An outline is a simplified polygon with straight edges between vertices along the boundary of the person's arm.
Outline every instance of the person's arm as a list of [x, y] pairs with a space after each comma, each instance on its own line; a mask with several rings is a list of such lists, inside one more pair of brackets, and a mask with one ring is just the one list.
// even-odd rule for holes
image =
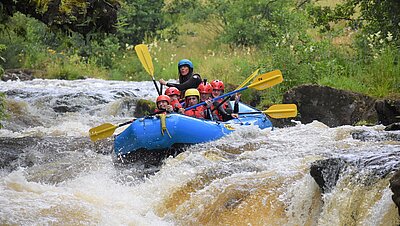
[[235, 113], [235, 114], [239, 112], [239, 103], [241, 95], [237, 93], [235, 96], [234, 108], [233, 113]]
[[229, 113], [224, 109], [223, 105], [222, 105], [218, 107], [219, 103], [220, 102], [216, 101], [212, 104], [214, 104], [214, 106], [218, 112], [223, 118], [227, 116], [228, 115], [230, 115], [230, 113]]
[[197, 88], [202, 81], [200, 75], [198, 74], [194, 74], [185, 82], [181, 84], [171, 83], [167, 83], [165, 84], [169, 87], [175, 87], [179, 89], [180, 90], [185, 90], [191, 88]]

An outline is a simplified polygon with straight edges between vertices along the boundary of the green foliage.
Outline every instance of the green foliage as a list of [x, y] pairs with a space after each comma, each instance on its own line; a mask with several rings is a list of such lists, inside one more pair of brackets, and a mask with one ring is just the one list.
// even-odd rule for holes
[[[260, 67], [262, 73], [278, 69], [282, 70], [285, 82], [262, 92], [262, 106], [281, 102], [283, 93], [292, 87], [307, 83], [327, 85], [337, 88], [355, 91], [378, 97], [383, 97], [399, 93], [399, 35], [396, 15], [397, 3], [390, 1], [369, 2], [358, 0], [345, 0], [335, 8], [316, 7], [311, 1], [305, 1], [301, 4], [293, 0], [272, 1], [250, 0], [212, 0], [202, 1], [198, 0], [140, 1], [126, 0], [121, 3], [116, 34], [90, 32], [85, 35], [70, 31], [66, 33], [52, 30], [39, 21], [18, 13], [6, 20], [6, 24], [0, 24], [0, 55], [4, 60], [0, 60], [0, 67], [9, 68], [22, 67], [43, 70], [46, 78], [73, 79], [92, 77], [107, 79], [137, 81], [150, 80], [148, 73], [144, 70], [133, 49], [134, 45], [140, 43], [148, 44], [153, 61], [156, 79], [177, 79], [177, 62], [183, 58], [190, 58], [195, 63], [195, 70], [208, 80], [221, 79], [232, 87], [237, 86], [255, 70]], [[255, 94], [249, 91], [242, 94], [245, 101]], [[385, 20], [372, 21], [378, 14], [379, 10]], [[346, 39], [346, 45], [337, 44], [340, 38]], [[323, 33], [319, 33], [312, 25], [322, 28]], [[345, 26], [343, 19], [349, 22], [350, 28]], [[393, 8], [387, 8], [389, 2], [393, 3]], [[332, 21], [340, 23], [334, 27]]]
[[[6, 106], [5, 95], [4, 93], [0, 93], [0, 120], [2, 120], [6, 118], [7, 117], [6, 110]], [[0, 122], [0, 128], [2, 128], [2, 124]]]
[[290, 0], [273, 1], [253, 0], [236, 0], [234, 4], [229, 0], [211, 0], [204, 3], [198, 2], [197, 6], [190, 6], [187, 11], [187, 17], [196, 22], [208, 23], [208, 28], [212, 31], [219, 33], [219, 37], [222, 42], [235, 46], [259, 46], [268, 43], [273, 43], [288, 32], [295, 28], [300, 30], [305, 26], [296, 26], [304, 20], [300, 18], [299, 9], [293, 10], [294, 1]]
[[[369, 50], [368, 46], [372, 41], [365, 38], [374, 39], [378, 38], [374, 44], [379, 45], [384, 45], [387, 41], [395, 43], [398, 47], [400, 44], [400, 1], [396, 0], [383, 0], [379, 1], [361, 0], [344, 0], [333, 8], [329, 7], [323, 7], [314, 5], [308, 8], [314, 25], [324, 28], [321, 31], [329, 31], [334, 25], [332, 22], [346, 21], [347, 23], [352, 29], [361, 31], [361, 33], [358, 37], [358, 48], [361, 56], [371, 56], [374, 54], [369, 54]], [[376, 37], [377, 34], [380, 37]]]
[[4, 69], [2, 65], [5, 61], [5, 58], [1, 56], [2, 51], [6, 50], [6, 45], [2, 44], [0, 44], [0, 74], [1, 76], [4, 72]]
[[167, 27], [167, 21], [162, 19], [165, 17], [162, 11], [164, 4], [164, 0], [153, 0], [149, 1], [145, 0], [125, 0], [122, 4], [119, 13], [118, 17], [117, 32], [117, 36], [121, 43], [136, 44], [142, 43], [144, 39], [151, 40], [157, 36], [157, 32]]

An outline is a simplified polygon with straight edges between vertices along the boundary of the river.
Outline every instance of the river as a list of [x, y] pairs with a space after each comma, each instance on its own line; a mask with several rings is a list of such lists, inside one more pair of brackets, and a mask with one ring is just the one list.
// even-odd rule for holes
[[[0, 82], [0, 92], [5, 92], [12, 114], [7, 120], [1, 121], [4, 127], [0, 130], [0, 152], [3, 160], [0, 170], [0, 225], [399, 225], [400, 219], [389, 186], [390, 175], [400, 163], [400, 142], [381, 135], [385, 126], [345, 126], [330, 128], [317, 121], [307, 124], [297, 122], [296, 126], [271, 130], [260, 130], [256, 128], [244, 128], [218, 141], [192, 146], [174, 158], [170, 157], [157, 166], [144, 166], [140, 164], [122, 164], [117, 162], [112, 152], [112, 139], [93, 144], [88, 137], [89, 129], [107, 122], [115, 125], [132, 119], [136, 100], [141, 99], [155, 100], [156, 92], [151, 82], [126, 82], [91, 79], [72, 81], [35, 79], [31, 81], [18, 81]], [[335, 186], [323, 193], [309, 172], [312, 162], [329, 158], [342, 158], [354, 163], [341, 174]], [[360, 164], [360, 159], [383, 158], [379, 165], [369, 164]], [[361, 132], [370, 136], [366, 139], [355, 139], [353, 134]]]

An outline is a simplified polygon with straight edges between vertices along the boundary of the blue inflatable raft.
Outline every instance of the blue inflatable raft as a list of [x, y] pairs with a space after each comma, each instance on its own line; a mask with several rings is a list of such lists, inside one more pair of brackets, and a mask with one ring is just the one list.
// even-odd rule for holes
[[125, 158], [129, 155], [137, 153], [156, 152], [180, 146], [184, 146], [213, 141], [233, 132], [237, 128], [241, 126], [252, 125], [257, 125], [260, 129], [271, 128], [273, 123], [262, 113], [258, 110], [239, 102], [239, 112], [259, 112], [254, 114], [240, 115], [239, 119], [235, 119], [225, 122], [217, 122], [209, 120], [203, 120], [174, 113], [166, 115], [159, 115], [148, 117], [140, 118], [136, 120], [131, 124], [121, 133], [114, 138], [114, 153], [120, 158]]

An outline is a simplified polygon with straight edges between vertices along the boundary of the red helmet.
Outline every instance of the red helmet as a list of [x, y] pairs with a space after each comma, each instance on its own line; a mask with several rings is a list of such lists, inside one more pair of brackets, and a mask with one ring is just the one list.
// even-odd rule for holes
[[198, 86], [197, 90], [198, 89], [201, 94], [211, 94], [213, 89], [214, 88], [210, 85], [212, 84], [206, 83], [205, 86], [203, 82]]
[[161, 101], [167, 101], [169, 105], [171, 101], [169, 96], [165, 95], [161, 95], [157, 97], [156, 102], [157, 103]]
[[170, 87], [165, 90], [165, 95], [169, 95], [167, 96], [174, 95], [178, 95], [178, 96], [182, 93], [175, 87]]
[[224, 83], [222, 81], [218, 80], [215, 80], [211, 82], [211, 85], [213, 89], [218, 90], [224, 90]]

